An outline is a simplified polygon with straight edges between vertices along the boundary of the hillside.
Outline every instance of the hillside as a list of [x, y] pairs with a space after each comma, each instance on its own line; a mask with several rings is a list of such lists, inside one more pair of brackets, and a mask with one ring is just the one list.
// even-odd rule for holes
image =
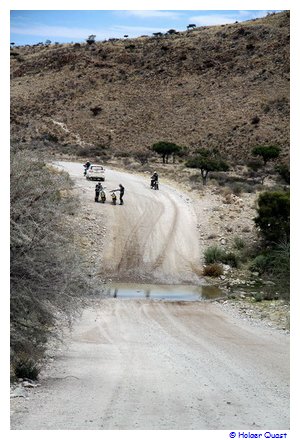
[[282, 147], [284, 160], [289, 159], [289, 12], [283, 12], [260, 19], [228, 25], [196, 28], [190, 31], [159, 37], [145, 37], [99, 42], [93, 45], [79, 44], [16, 47], [11, 49], [11, 129], [12, 139], [40, 147], [46, 142], [62, 152], [76, 152], [91, 145], [99, 147], [99, 152], [109, 150], [116, 152], [144, 149], [161, 140], [168, 140], [192, 149], [198, 146], [209, 146], [218, 147], [232, 159], [243, 161], [249, 158], [252, 147], [261, 144], [275, 144]]

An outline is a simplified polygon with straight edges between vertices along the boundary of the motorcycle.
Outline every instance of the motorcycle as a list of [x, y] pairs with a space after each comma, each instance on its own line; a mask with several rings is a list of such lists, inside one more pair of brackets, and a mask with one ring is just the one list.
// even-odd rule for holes
[[152, 179], [151, 178], [151, 183], [150, 185], [151, 189], [157, 190], [159, 189], [158, 180]]
[[105, 203], [106, 199], [106, 195], [103, 189], [102, 191], [101, 189], [100, 194], [100, 198], [102, 203]]
[[112, 204], [115, 205], [116, 205], [117, 197], [114, 191], [112, 191], [111, 194], [112, 200]]

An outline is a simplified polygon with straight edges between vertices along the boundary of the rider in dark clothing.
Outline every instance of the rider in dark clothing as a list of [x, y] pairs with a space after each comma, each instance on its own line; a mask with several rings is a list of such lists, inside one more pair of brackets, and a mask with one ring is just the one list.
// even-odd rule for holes
[[119, 189], [114, 190], [115, 192], [118, 191], [120, 192], [120, 205], [123, 205], [123, 198], [125, 190], [124, 186], [121, 184], [119, 184]]
[[101, 183], [99, 182], [98, 182], [95, 187], [95, 202], [98, 202], [99, 200], [99, 196], [100, 192], [103, 188]]
[[158, 181], [158, 175], [156, 171], [155, 171], [152, 176], [151, 179], [151, 187], [153, 187], [156, 181], [157, 183]]
[[83, 165], [84, 167], [84, 175], [88, 174], [87, 173], [87, 171], [91, 165], [92, 164], [88, 161]]

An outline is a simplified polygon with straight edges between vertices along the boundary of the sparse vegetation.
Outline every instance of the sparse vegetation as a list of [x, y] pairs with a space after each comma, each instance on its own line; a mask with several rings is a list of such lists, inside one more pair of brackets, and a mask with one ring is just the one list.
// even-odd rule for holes
[[278, 173], [285, 183], [289, 185], [290, 183], [290, 170], [288, 166], [284, 164], [279, 164], [275, 167], [275, 171]]
[[14, 362], [15, 364], [14, 373], [16, 378], [24, 378], [32, 380], [37, 380], [40, 372], [40, 368], [37, 362], [32, 359], [26, 355], [25, 355], [21, 353], [17, 357]]
[[101, 114], [102, 108], [102, 107], [98, 105], [96, 105], [92, 107], [91, 106], [90, 111], [94, 114], [92, 115], [97, 116], [100, 112]]
[[196, 151], [196, 155], [190, 159], [186, 162], [186, 166], [190, 168], [194, 168], [199, 169], [201, 173], [202, 181], [203, 185], [206, 185], [209, 172], [216, 171], [227, 171], [229, 168], [228, 164], [221, 158], [219, 152], [216, 150], [211, 150], [203, 148]]
[[[168, 35], [157, 32], [153, 38], [110, 39], [106, 41], [96, 41], [96, 35], [90, 35], [85, 43], [51, 45], [51, 50], [41, 43], [27, 47], [12, 47], [11, 52], [17, 51], [19, 56], [11, 55], [11, 132], [15, 139], [25, 138], [29, 146], [38, 133], [51, 130], [53, 123], [50, 115], [59, 115], [70, 131], [57, 130], [60, 150], [63, 154], [69, 145], [74, 144], [74, 133], [88, 145], [93, 145], [101, 138], [102, 143], [111, 132], [113, 150], [124, 150], [149, 147], [157, 140], [164, 140], [189, 147], [192, 154], [200, 144], [209, 149], [218, 147], [230, 165], [237, 161], [247, 162], [251, 157], [251, 150], [256, 145], [275, 145], [281, 148], [282, 161], [287, 162], [289, 151], [289, 19], [287, 11], [258, 20], [253, 24], [240, 23], [221, 27], [196, 27], [191, 30]], [[92, 118], [89, 109], [95, 105], [93, 100], [101, 97], [101, 117]], [[246, 45], [255, 41], [255, 50], [246, 49]], [[259, 124], [250, 124], [256, 114], [260, 119]], [[133, 50], [124, 48], [130, 44], [136, 45]], [[262, 57], [261, 53], [268, 53], [269, 57]], [[244, 95], [248, 87], [251, 95]], [[247, 68], [250, 59], [252, 68]]]
[[271, 160], [275, 159], [279, 156], [280, 152], [280, 147], [276, 146], [258, 146], [254, 148], [253, 147], [252, 153], [254, 156], [258, 156], [261, 157], [265, 165]]
[[[290, 279], [290, 243], [284, 241], [271, 248], [262, 249], [263, 253], [255, 257], [250, 264], [250, 268], [253, 272], [257, 271], [262, 276], [272, 280], [276, 291], [280, 292], [283, 298], [289, 299]], [[270, 295], [273, 292], [269, 292]]]
[[49, 167], [44, 161], [28, 153], [14, 148], [11, 154], [11, 338], [11, 348], [12, 364], [18, 377], [38, 373], [35, 369], [38, 361], [43, 354], [45, 344], [50, 333], [55, 331], [56, 316], [58, 312], [66, 316], [76, 309], [77, 298], [89, 289], [84, 270], [81, 265], [80, 252], [75, 247], [72, 229], [68, 227], [68, 223], [75, 214], [77, 201], [69, 194], [72, 187], [71, 182], [67, 175]]
[[95, 44], [96, 35], [95, 35], [91, 34], [93, 35], [89, 35], [87, 39], [86, 40], [86, 41], [88, 45], [92, 45]]
[[205, 276], [214, 277], [218, 277], [222, 275], [223, 275], [224, 272], [222, 267], [220, 264], [216, 263], [206, 265], [203, 269], [203, 275]]
[[265, 192], [260, 194], [258, 201], [258, 215], [255, 219], [255, 224], [260, 230], [263, 239], [268, 243], [277, 243], [282, 240], [286, 240], [289, 241], [290, 208], [290, 195], [286, 192], [281, 192]]
[[[173, 178], [185, 174], [194, 189], [201, 193], [201, 182], [219, 186], [219, 195], [225, 189], [229, 192], [225, 199], [228, 211], [234, 208], [235, 198], [232, 194], [241, 195], [246, 192], [262, 191], [260, 184], [264, 180], [263, 168], [275, 159], [280, 148], [280, 163], [275, 169], [285, 183], [289, 184], [289, 170], [287, 166], [289, 151], [289, 14], [284, 12], [257, 21], [253, 24], [233, 24], [229, 26], [194, 28], [194, 24], [186, 27], [193, 32], [168, 32], [165, 36], [160, 32], [153, 33], [153, 38], [121, 39], [112, 38], [104, 42], [96, 42], [96, 35], [89, 36], [86, 44], [54, 45], [47, 49], [43, 43], [28, 47], [11, 47], [12, 92], [11, 97], [11, 131], [13, 139], [22, 140], [22, 148], [42, 149], [65, 155], [69, 154], [94, 160], [125, 160], [132, 169], [141, 165], [157, 168], [159, 162], [167, 163], [184, 154], [183, 145], [189, 148], [187, 165], [199, 171], [192, 176], [192, 170], [184, 168], [184, 161], [178, 174], [176, 166], [161, 166], [166, 176]], [[150, 145], [158, 139], [167, 139], [180, 151], [152, 154]], [[246, 261], [248, 244], [242, 249], [233, 244], [233, 251], [238, 263]], [[266, 255], [274, 245], [268, 240], [267, 246], [262, 244], [255, 255]], [[256, 144], [273, 150], [268, 156], [260, 150], [254, 159], [252, 153]], [[250, 170], [243, 169], [243, 178], [235, 172], [237, 164], [247, 164]], [[51, 116], [63, 122], [68, 131], [54, 125]], [[216, 155], [217, 146], [226, 162]], [[228, 257], [228, 250], [223, 252], [223, 263]], [[199, 156], [206, 161], [206, 169], [200, 162]], [[229, 163], [235, 173], [227, 173]], [[79, 137], [86, 147], [76, 144]], [[251, 83], [250, 95], [244, 92]], [[263, 272], [271, 277], [271, 270]], [[262, 57], [261, 53], [268, 53], [268, 57]], [[212, 153], [203, 155], [205, 149]], [[236, 261], [231, 255], [231, 265]], [[251, 70], [247, 67], [251, 58]], [[241, 231], [246, 231], [247, 224]]]
[[206, 264], [210, 264], [218, 262], [221, 262], [225, 255], [225, 253], [223, 249], [215, 245], [214, 245], [207, 248], [204, 253], [204, 259]]
[[232, 267], [238, 267], [239, 261], [238, 257], [235, 253], [230, 251], [226, 251], [218, 246], [214, 245], [209, 247], [205, 250], [204, 255], [205, 264], [221, 263], [229, 265]]
[[234, 239], [234, 246], [237, 250], [241, 250], [244, 249], [246, 244], [245, 243], [244, 239], [241, 238], [237, 236], [235, 236]]
[[181, 147], [172, 142], [160, 141], [160, 142], [153, 144], [152, 147], [153, 151], [154, 151], [162, 157], [163, 163], [168, 163], [169, 158], [172, 154], [173, 158], [174, 158], [176, 154], [180, 153], [181, 149]]

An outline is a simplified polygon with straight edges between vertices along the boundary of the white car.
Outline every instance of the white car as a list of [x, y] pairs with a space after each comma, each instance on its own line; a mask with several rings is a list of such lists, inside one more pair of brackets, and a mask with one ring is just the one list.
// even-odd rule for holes
[[96, 180], [105, 181], [105, 169], [100, 165], [90, 165], [86, 173], [86, 179], [89, 180]]

